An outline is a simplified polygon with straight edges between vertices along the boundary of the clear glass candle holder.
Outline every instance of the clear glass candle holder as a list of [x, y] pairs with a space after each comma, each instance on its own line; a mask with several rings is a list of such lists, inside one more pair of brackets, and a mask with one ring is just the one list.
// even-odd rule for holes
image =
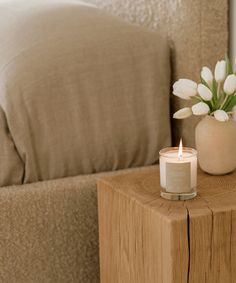
[[181, 148], [181, 155], [178, 147], [169, 147], [163, 149], [159, 152], [160, 174], [161, 196], [166, 199], [171, 200], [186, 200], [194, 198], [197, 194], [197, 151], [194, 149], [185, 147]]

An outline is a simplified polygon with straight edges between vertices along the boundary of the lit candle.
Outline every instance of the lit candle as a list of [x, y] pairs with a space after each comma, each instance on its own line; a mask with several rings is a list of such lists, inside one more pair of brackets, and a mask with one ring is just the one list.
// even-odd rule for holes
[[196, 196], [197, 174], [197, 153], [195, 149], [183, 147], [182, 144], [182, 139], [180, 142], [179, 148], [175, 147], [165, 148], [160, 151], [160, 183], [163, 190], [161, 192], [161, 196], [168, 199], [178, 200], [179, 199], [188, 199], [192, 198]]

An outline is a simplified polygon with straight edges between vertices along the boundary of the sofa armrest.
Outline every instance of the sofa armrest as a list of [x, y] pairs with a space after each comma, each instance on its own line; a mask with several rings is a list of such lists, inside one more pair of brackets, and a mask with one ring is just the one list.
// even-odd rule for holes
[[85, 178], [81, 177], [68, 178], [24, 185], [7, 187], [0, 190], [0, 282], [71, 282], [99, 282], [97, 209], [96, 178], [92, 177]]

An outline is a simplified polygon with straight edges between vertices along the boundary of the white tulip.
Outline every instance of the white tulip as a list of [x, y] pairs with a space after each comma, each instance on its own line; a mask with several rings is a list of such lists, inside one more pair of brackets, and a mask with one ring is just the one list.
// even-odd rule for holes
[[192, 111], [191, 108], [187, 107], [186, 107], [184, 108], [183, 108], [174, 113], [173, 118], [178, 119], [184, 119], [189, 117], [192, 115]]
[[195, 96], [197, 93], [197, 83], [191, 80], [185, 79], [179, 79], [178, 81], [174, 83], [173, 88], [173, 94], [181, 98], [187, 100], [191, 98], [189, 97]]
[[214, 115], [215, 119], [219, 121], [224, 122], [229, 120], [229, 117], [227, 113], [223, 110], [216, 110], [214, 113]]
[[236, 105], [234, 106], [232, 112], [233, 110], [233, 118], [235, 122], [236, 120]]
[[223, 88], [225, 93], [229, 95], [233, 94], [236, 90], [236, 76], [233, 74], [229, 74], [231, 75], [228, 75], [224, 83], [224, 84]]
[[198, 84], [198, 86], [197, 90], [202, 99], [206, 101], [210, 101], [211, 100], [213, 95], [212, 94], [211, 90], [209, 88], [202, 84]]
[[226, 61], [224, 60], [222, 60], [217, 62], [215, 67], [215, 71], [214, 73], [216, 82], [219, 82], [217, 83], [224, 81], [224, 80], [226, 76]]
[[209, 106], [207, 106], [209, 105], [203, 102], [200, 102], [192, 106], [192, 110], [193, 114], [198, 116], [199, 115], [204, 115], [208, 114], [208, 113], [210, 110]]
[[208, 67], [204, 66], [201, 71], [201, 76], [204, 80], [205, 81], [206, 81], [209, 86], [212, 86], [213, 79], [213, 75], [212, 72]]

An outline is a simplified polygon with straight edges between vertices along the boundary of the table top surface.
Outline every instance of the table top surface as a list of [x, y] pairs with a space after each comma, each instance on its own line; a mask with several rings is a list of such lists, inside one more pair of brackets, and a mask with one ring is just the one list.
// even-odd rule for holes
[[105, 178], [100, 180], [100, 184], [105, 183], [107, 187], [133, 200], [139, 204], [145, 206], [149, 209], [155, 210], [157, 213], [161, 213], [164, 216], [168, 217], [169, 220], [177, 220], [186, 219], [186, 217], [196, 217], [224, 211], [235, 210], [236, 208], [236, 172], [222, 176], [214, 176], [204, 173], [199, 168], [198, 172], [197, 189], [198, 195], [194, 199], [185, 201], [172, 201], [166, 200], [160, 197], [160, 183], [159, 166], [134, 172], [127, 173]]

